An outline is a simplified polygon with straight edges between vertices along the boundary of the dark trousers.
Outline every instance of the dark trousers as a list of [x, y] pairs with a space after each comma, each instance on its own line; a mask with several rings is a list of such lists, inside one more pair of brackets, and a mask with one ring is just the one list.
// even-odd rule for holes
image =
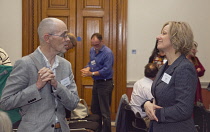
[[[111, 125], [110, 110], [112, 94], [113, 86], [113, 81], [111, 80], [106, 81], [98, 82], [94, 81], [92, 93], [92, 99], [91, 108], [91, 112], [94, 114], [98, 114], [101, 118], [100, 126], [99, 131], [106, 132], [111, 132]], [[103, 121], [103, 126], [102, 124]]]

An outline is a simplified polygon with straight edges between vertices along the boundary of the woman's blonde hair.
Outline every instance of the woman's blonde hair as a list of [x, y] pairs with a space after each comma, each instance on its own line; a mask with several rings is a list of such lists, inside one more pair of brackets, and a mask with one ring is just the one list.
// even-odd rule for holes
[[169, 25], [169, 34], [171, 42], [177, 54], [177, 52], [180, 52], [182, 54], [187, 55], [190, 51], [193, 45], [193, 42], [194, 38], [193, 33], [189, 24], [185, 22], [178, 22], [174, 21], [170, 21], [164, 24], [162, 29], [167, 25]]
[[6, 112], [0, 111], [0, 132], [12, 132], [12, 124], [10, 119]]

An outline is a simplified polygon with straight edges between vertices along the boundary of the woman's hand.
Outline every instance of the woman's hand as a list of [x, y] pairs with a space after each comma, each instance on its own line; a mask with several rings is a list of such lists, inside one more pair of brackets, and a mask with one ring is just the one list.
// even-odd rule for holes
[[156, 120], [158, 123], [158, 119], [155, 114], [155, 110], [158, 109], [163, 108], [159, 106], [154, 104], [155, 103], [150, 103], [152, 102], [148, 101], [144, 104], [144, 108], [146, 112], [146, 113], [150, 120]]

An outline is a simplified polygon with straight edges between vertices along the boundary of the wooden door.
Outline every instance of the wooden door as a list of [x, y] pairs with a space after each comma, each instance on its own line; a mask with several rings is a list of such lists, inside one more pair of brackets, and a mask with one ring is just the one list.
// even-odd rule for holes
[[[76, 80], [79, 80], [77, 84], [80, 88], [80, 95], [86, 100], [89, 106], [91, 103], [92, 87], [93, 81], [91, 77], [85, 77], [82, 78], [80, 74], [80, 69], [82, 69], [88, 63], [89, 59], [89, 51], [91, 47], [90, 39], [92, 34], [97, 32], [102, 34], [103, 38], [104, 44], [111, 48], [114, 51], [113, 46], [116, 45], [116, 42], [111, 42], [112, 38], [116, 38], [116, 34], [113, 34], [112, 25], [113, 22], [111, 21], [112, 19], [112, 12], [111, 8], [113, 3], [109, 0], [88, 0], [84, 1], [78, 1], [77, 8], [77, 32], [80, 37], [81, 35], [83, 39], [84, 40], [79, 43], [79, 47], [77, 52], [81, 57], [82, 58], [77, 60], [78, 63], [80, 67], [76, 70], [77, 73]], [[112, 108], [116, 107], [115, 106], [115, 100], [113, 100], [112, 103]], [[114, 94], [113, 93], [113, 98], [115, 98]], [[114, 87], [114, 91], [116, 90]]]
[[112, 49], [114, 56], [114, 81], [115, 85], [112, 98], [112, 104], [111, 109], [112, 115], [112, 119], [114, 119], [118, 106], [121, 95], [125, 93], [126, 89], [126, 24], [127, 4], [127, 0], [22, 0], [23, 6], [23, 56], [28, 54], [32, 52], [37, 48], [39, 44], [37, 32], [38, 25], [40, 21], [44, 18], [49, 17], [55, 17], [64, 21], [68, 27], [69, 31], [77, 36], [82, 38], [82, 40], [78, 42], [77, 46], [65, 53], [65, 58], [71, 62], [80, 97], [85, 99], [90, 106], [91, 100], [91, 96], [92, 86], [93, 82], [91, 78], [85, 78], [81, 77], [80, 70], [86, 65], [89, 60], [89, 51], [91, 47], [90, 38], [93, 33], [98, 32], [102, 34], [105, 45], [106, 45]]

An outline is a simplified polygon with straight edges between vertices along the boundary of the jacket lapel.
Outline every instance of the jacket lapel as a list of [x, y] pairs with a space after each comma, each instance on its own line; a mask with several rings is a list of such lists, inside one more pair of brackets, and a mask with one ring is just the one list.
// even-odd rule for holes
[[169, 66], [169, 67], [165, 72], [170, 75], [172, 75], [177, 66], [179, 66], [179, 65], [185, 57], [184, 55], [179, 56], [181, 57], [177, 57], [179, 58], [175, 60], [172, 65]]
[[165, 68], [168, 64], [168, 62], [166, 62], [159, 70], [159, 71], [156, 76], [155, 80], [153, 82], [151, 90], [152, 92], [152, 94], [155, 98], [155, 91], [156, 87], [161, 81], [161, 79], [162, 73]]
[[38, 48], [32, 53], [35, 58], [37, 58], [38, 62], [40, 63], [42, 67], [46, 67], [46, 63], [43, 58], [42, 54], [38, 51]]
[[182, 61], [185, 57], [184, 55], [179, 56], [181, 57], [177, 57], [179, 58], [175, 60], [173, 64], [169, 66], [167, 70], [163, 73], [164, 70], [168, 64], [168, 62], [165, 62], [167, 63], [163, 65], [160, 69], [157, 75], [156, 74], [156, 78], [153, 83], [152, 88], [152, 93], [155, 98], [155, 92], [156, 86], [157, 86], [162, 82], [161, 78], [162, 80], [162, 76], [165, 72], [166, 73], [171, 76], [172, 76], [173, 73], [176, 68]]

